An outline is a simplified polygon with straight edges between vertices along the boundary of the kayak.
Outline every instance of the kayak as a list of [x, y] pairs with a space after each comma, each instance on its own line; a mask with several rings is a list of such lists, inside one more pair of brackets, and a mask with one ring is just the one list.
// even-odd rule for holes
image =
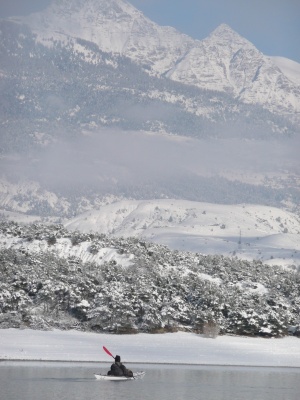
[[144, 377], [145, 373], [144, 371], [138, 371], [140, 372], [135, 372], [133, 375], [133, 377], [119, 376], [108, 375], [98, 374], [94, 374], [96, 379], [100, 380], [113, 381], [123, 381], [132, 380], [141, 379]]

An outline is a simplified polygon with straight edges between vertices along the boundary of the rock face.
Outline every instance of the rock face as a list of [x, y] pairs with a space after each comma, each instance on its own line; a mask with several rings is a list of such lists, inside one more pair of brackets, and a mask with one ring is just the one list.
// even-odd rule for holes
[[39, 39], [43, 41], [52, 39], [66, 41], [69, 37], [82, 39], [96, 43], [100, 49], [106, 52], [115, 52], [129, 57], [138, 63], [145, 64], [155, 72], [161, 74], [169, 70], [177, 60], [181, 59], [187, 51], [194, 46], [194, 40], [170, 27], [161, 27], [148, 19], [139, 11], [127, 2], [122, 0], [78, 0], [73, 2], [54, 0], [47, 10], [20, 19], [27, 24], [37, 33]]
[[[300, 89], [299, 80], [292, 79], [281, 69], [277, 65], [274, 59], [263, 54], [251, 43], [232, 30], [229, 26], [222, 24], [208, 37], [201, 41], [192, 39], [170, 27], [162, 27], [151, 21], [129, 3], [122, 0], [78, 0], [74, 2], [54, 0], [50, 6], [45, 11], [19, 19], [30, 26], [37, 35], [39, 40], [45, 42], [56, 40], [65, 42], [71, 38], [80, 38], [97, 44], [101, 50], [120, 54], [128, 57], [143, 67], [151, 74], [166, 76], [170, 79], [209, 90], [228, 93], [245, 103], [258, 104], [273, 112], [294, 118], [300, 110]], [[296, 63], [296, 75], [300, 76], [300, 65]]]
[[202, 41], [199, 47], [192, 48], [184, 59], [166, 74], [172, 79], [210, 90], [214, 90], [228, 92], [243, 102], [263, 105], [271, 111], [292, 113], [300, 108], [300, 88], [279, 69], [272, 59], [262, 54], [255, 46], [232, 30], [229, 26], [222, 24], [207, 38]]

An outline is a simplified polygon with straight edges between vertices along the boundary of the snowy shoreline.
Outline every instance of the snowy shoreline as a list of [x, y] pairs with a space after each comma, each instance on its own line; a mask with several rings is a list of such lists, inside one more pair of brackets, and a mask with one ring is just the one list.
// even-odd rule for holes
[[1, 329], [0, 334], [0, 362], [10, 361], [61, 362], [80, 363], [84, 362], [104, 364], [109, 364], [113, 361], [102, 349], [103, 344], [114, 354], [120, 354], [124, 363], [133, 364], [154, 364], [204, 366], [261, 367], [300, 368], [300, 339], [293, 337], [288, 337], [277, 339], [254, 338], [235, 336], [220, 336], [215, 339], [209, 339], [196, 334], [183, 332], [158, 334], [115, 335], [90, 333], [74, 331], [44, 331], [9, 329]]
[[[300, 370], [300, 366], [285, 366], [277, 365], [279, 366], [271, 365], [248, 365], [238, 364], [234, 365], [228, 364], [206, 364], [184, 363], [171, 363], [149, 362], [127, 362], [126, 360], [126, 365], [136, 366], [141, 365], [168, 367], [191, 367], [223, 368], [227, 368], [234, 369], [232, 368], [262, 369], [266, 368], [271, 369], [282, 369], [286, 370], [290, 369], [295, 370]], [[22, 359], [0, 359], [0, 365], [11, 364], [15, 363], [22, 364], [36, 364], [34, 363], [43, 364], [61, 364], [72, 365], [81, 364], [79, 365], [88, 364], [100, 364], [103, 366], [109, 367], [111, 364], [111, 362], [103, 361], [81, 361], [75, 360], [71, 361], [67, 360], [42, 360], [38, 359], [34, 360]]]

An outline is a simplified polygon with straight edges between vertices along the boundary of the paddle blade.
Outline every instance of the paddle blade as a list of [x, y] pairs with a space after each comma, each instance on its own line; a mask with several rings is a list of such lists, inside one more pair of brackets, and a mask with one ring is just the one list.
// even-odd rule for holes
[[109, 355], [113, 358], [115, 358], [109, 350], [104, 346], [103, 345], [103, 350]]

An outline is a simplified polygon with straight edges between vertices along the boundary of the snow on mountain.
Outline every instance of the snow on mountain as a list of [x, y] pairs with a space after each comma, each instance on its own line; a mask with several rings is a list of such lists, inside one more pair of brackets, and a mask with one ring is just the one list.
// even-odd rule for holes
[[298, 85], [300, 85], [300, 63], [294, 61], [286, 58], [277, 56], [277, 57], [273, 56], [269, 57], [273, 62], [284, 74], [287, 77], [293, 82]]
[[126, 237], [135, 236], [158, 243], [167, 245], [171, 248], [179, 250], [198, 252], [205, 254], [214, 254], [235, 255], [244, 259], [260, 259], [270, 264], [292, 265], [300, 263], [300, 244], [299, 240], [300, 228], [300, 221], [295, 215], [276, 208], [254, 205], [219, 205], [177, 200], [158, 200], [154, 201], [121, 201], [103, 207], [99, 210], [87, 212], [72, 219], [64, 224], [69, 230], [78, 230], [84, 232], [96, 232]]
[[180, 33], [171, 27], [161, 27], [148, 19], [139, 11], [126, 1], [120, 0], [77, 0], [71, 2], [67, 0], [54, 0], [45, 11], [17, 19], [27, 24], [37, 33], [39, 40], [45, 43], [54, 40], [68, 41], [69, 38], [80, 38], [97, 44], [102, 51], [119, 53], [125, 55], [142, 64], [145, 63], [155, 71], [164, 72], [172, 66], [175, 60], [182, 58], [187, 50], [194, 45], [194, 40], [186, 35]]
[[2, 177], [0, 180], [0, 202], [1, 208], [5, 209], [7, 208], [16, 212], [25, 214], [29, 211], [32, 211], [33, 203], [37, 203], [39, 202], [45, 206], [47, 202], [47, 209], [54, 207], [62, 211], [67, 209], [69, 206], [68, 202], [64, 199], [60, 198], [52, 192], [46, 190], [42, 190], [38, 183], [30, 181], [25, 181], [21, 182], [17, 185]]
[[222, 24], [207, 38], [202, 41], [200, 46], [192, 48], [184, 59], [174, 66], [172, 70], [168, 72], [167, 76], [175, 80], [211, 90], [217, 90], [231, 93], [245, 103], [259, 103], [274, 112], [280, 112], [284, 106], [286, 112], [300, 111], [300, 87], [295, 80], [291, 81], [284, 68], [280, 69], [272, 59], [263, 55], [255, 46], [232, 30], [229, 26]]
[[[282, 58], [266, 57], [251, 43], [223, 24], [202, 41], [195, 40], [169, 27], [161, 27], [151, 21], [126, 1], [120, 0], [60, 0], [53, 0], [50, 6], [42, 12], [12, 20], [28, 24], [37, 36], [37, 41], [50, 47], [37, 45], [30, 30], [26, 41], [23, 31], [3, 26], [3, 66], [0, 71], [1, 76], [6, 77], [4, 99], [16, 98], [5, 108], [2, 132], [8, 143], [21, 143], [25, 149], [29, 138], [35, 136], [39, 145], [50, 138], [49, 125], [56, 136], [79, 130], [100, 126], [100, 121], [113, 123], [122, 119], [126, 129], [158, 131], [196, 136], [205, 132], [214, 133], [207, 121], [213, 121], [225, 131], [223, 123], [227, 121], [229, 130], [233, 130], [232, 121], [238, 120], [237, 130], [245, 138], [247, 125], [269, 137], [273, 125], [278, 124], [280, 133], [288, 131], [286, 117], [279, 121], [278, 115], [288, 115], [295, 120], [300, 109], [299, 64]], [[73, 229], [91, 229], [119, 235], [134, 235], [167, 244], [174, 248], [192, 250], [208, 253], [238, 254], [246, 258], [260, 258], [269, 262], [278, 262], [293, 263], [297, 256], [292, 253], [298, 250], [299, 223], [272, 208], [258, 208], [269, 217], [262, 216], [248, 206], [214, 206], [201, 203], [147, 201], [117, 203], [103, 206], [98, 199], [84, 198], [76, 199], [76, 207], [70, 200], [32, 184], [16, 185], [6, 182], [0, 184], [0, 205], [4, 210], [39, 215], [53, 215], [63, 217], [77, 214], [89, 209], [101, 207], [99, 212], [89, 211], [66, 224]], [[176, 193], [172, 186], [167, 191], [160, 189], [151, 191], [151, 195], [138, 193], [137, 198], [151, 198], [153, 193], [182, 198], [182, 190]], [[151, 78], [139, 67], [123, 58], [118, 59], [116, 53], [129, 57], [150, 73], [174, 80]], [[190, 187], [199, 189], [198, 181], [191, 180]], [[250, 198], [249, 188], [247, 202], [257, 202], [258, 197]], [[161, 105], [174, 104], [179, 108], [165, 108]], [[185, 198], [198, 199], [194, 194], [188, 197], [185, 188]], [[191, 118], [196, 115], [208, 117], [201, 119]], [[235, 186], [235, 196], [242, 202]], [[94, 43], [102, 50], [113, 54], [101, 53]], [[265, 125], [256, 125], [256, 118]], [[259, 107], [246, 105], [242, 103], [253, 103]], [[181, 106], [187, 112], [180, 114]], [[143, 103], [145, 108], [134, 107]], [[146, 121], [140, 122], [141, 113]], [[273, 114], [261, 108], [267, 107]], [[29, 122], [25, 130], [26, 119], [25, 115]], [[187, 84], [182, 86], [175, 81]], [[201, 91], [194, 86], [206, 89]], [[178, 178], [175, 185], [180, 186]], [[32, 57], [33, 63], [27, 63]], [[222, 193], [228, 191], [226, 186]]]
[[79, 0], [71, 2], [55, 0], [45, 11], [16, 19], [29, 25], [37, 35], [39, 40], [50, 45], [55, 40], [66, 42], [75, 38], [80, 38], [97, 44], [101, 50], [125, 55], [144, 67], [148, 72], [160, 75], [183, 83], [221, 92], [228, 92], [243, 102], [253, 104], [259, 104], [273, 112], [288, 115], [300, 111], [300, 91], [299, 82], [290, 78], [290, 72], [286, 73], [286, 68], [280, 68], [272, 58], [265, 56], [259, 51], [247, 40], [243, 38], [225, 24], [220, 25], [209, 37], [201, 41], [192, 39], [170, 27], [162, 27], [151, 21], [129, 3], [122, 0]]
[[[231, 75], [233, 67], [232, 62], [233, 56], [238, 57], [238, 52], [242, 49], [247, 50], [253, 53], [258, 52], [254, 46], [235, 32], [226, 24], [222, 24], [210, 34], [208, 38], [204, 39], [198, 46], [191, 49], [188, 54], [167, 73], [167, 76], [178, 81], [185, 81], [190, 84], [199, 86], [211, 90], [234, 91], [237, 95], [240, 91], [237, 83], [233, 81]], [[261, 58], [264, 55], [260, 54]]]

